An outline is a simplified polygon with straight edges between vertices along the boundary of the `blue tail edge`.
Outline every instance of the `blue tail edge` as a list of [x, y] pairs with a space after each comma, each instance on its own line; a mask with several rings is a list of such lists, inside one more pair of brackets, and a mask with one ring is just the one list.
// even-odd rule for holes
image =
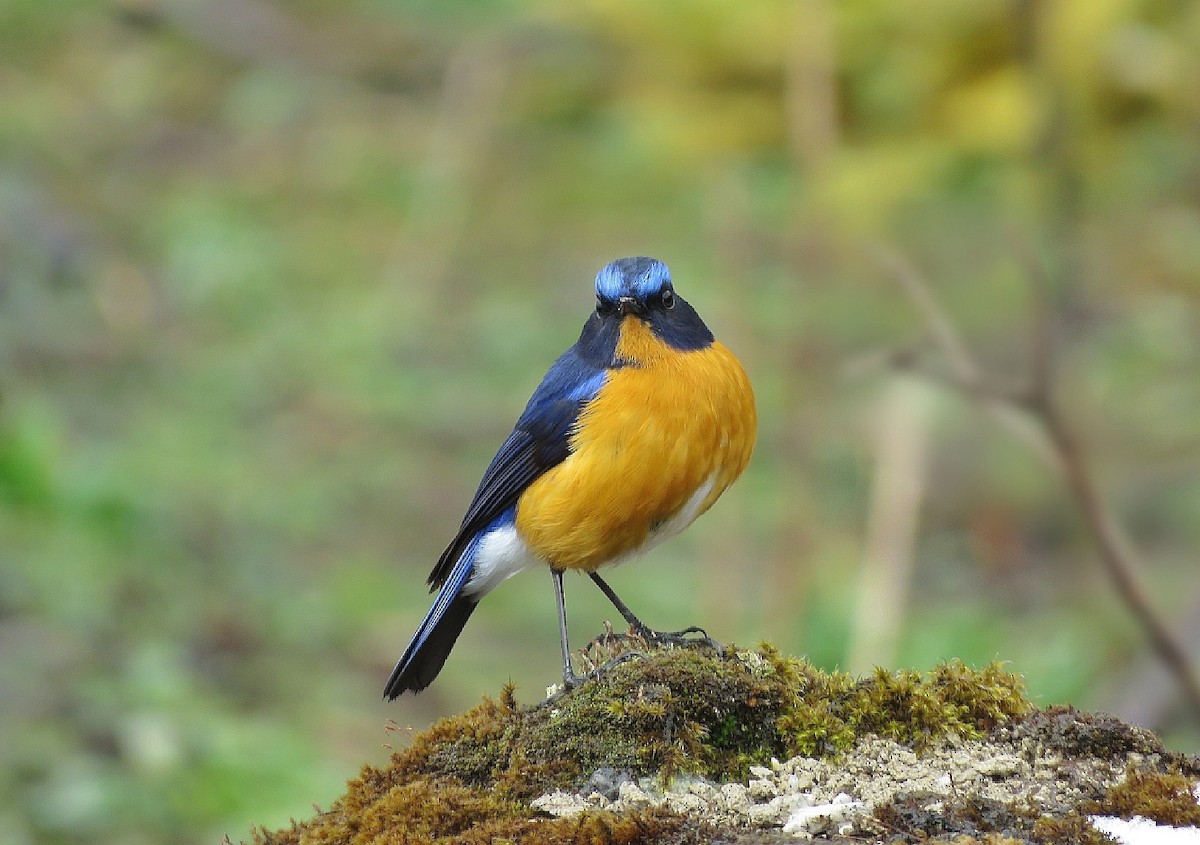
[[474, 560], [483, 531], [479, 533], [467, 547], [439, 591], [436, 599], [391, 673], [384, 690], [385, 699], [392, 700], [406, 692], [418, 692], [429, 686], [443, 667], [453, 646], [478, 603], [478, 597], [467, 597], [463, 591], [474, 569]]

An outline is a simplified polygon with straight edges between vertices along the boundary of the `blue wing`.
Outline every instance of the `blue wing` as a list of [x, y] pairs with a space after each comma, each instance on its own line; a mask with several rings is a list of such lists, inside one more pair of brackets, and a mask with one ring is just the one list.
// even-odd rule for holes
[[455, 642], [481, 597], [469, 595], [465, 589], [475, 571], [476, 558], [483, 536], [492, 529], [511, 524], [516, 519], [517, 503], [524, 490], [543, 473], [563, 461], [570, 453], [570, 438], [580, 412], [602, 389], [609, 369], [626, 365], [615, 357], [620, 331], [620, 321], [604, 319], [595, 311], [584, 327], [578, 342], [554, 363], [531, 398], [513, 430], [489, 465], [457, 532], [429, 575], [429, 583], [439, 594], [387, 681], [384, 696], [391, 699], [407, 691], [419, 691], [427, 687], [441, 670]]
[[455, 536], [439, 558], [428, 579], [432, 591], [441, 587], [454, 570], [456, 564], [480, 532], [516, 503], [522, 492], [538, 477], [565, 459], [570, 453], [569, 442], [573, 426], [582, 408], [598, 393], [606, 378], [606, 369], [582, 357], [577, 344], [557, 359], [534, 393], [512, 431], [488, 466]]

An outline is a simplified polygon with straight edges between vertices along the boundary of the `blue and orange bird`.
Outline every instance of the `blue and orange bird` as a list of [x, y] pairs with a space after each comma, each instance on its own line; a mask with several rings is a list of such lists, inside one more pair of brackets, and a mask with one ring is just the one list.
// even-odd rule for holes
[[547, 566], [553, 578], [566, 687], [582, 682], [571, 669], [562, 578], [566, 570], [586, 571], [638, 635], [654, 642], [701, 630], [696, 627], [669, 635], [649, 629], [625, 605], [596, 570], [626, 560], [679, 533], [709, 508], [747, 466], [755, 443], [757, 417], [752, 389], [741, 363], [713, 335], [694, 309], [674, 289], [667, 266], [651, 257], [631, 257], [609, 263], [595, 276], [596, 304], [577, 341], [550, 368], [487, 469], [458, 530], [427, 579], [437, 597], [390, 676], [384, 691], [387, 699], [426, 688], [440, 672], [458, 636], [481, 599], [504, 580], [531, 566]]

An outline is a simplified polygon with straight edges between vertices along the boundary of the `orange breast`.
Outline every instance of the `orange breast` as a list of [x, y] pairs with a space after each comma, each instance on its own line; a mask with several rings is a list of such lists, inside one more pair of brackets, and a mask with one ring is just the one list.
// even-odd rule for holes
[[750, 459], [756, 436], [756, 408], [748, 378], [737, 359], [720, 342], [702, 350], [680, 352], [665, 345], [640, 319], [626, 318], [616, 353], [633, 364], [611, 372], [605, 385], [580, 416], [572, 436], [572, 455], [535, 481], [519, 499], [516, 528], [534, 551], [557, 567], [592, 570], [645, 546], [655, 528], [671, 520], [709, 478], [713, 484], [693, 515], [704, 513], [741, 473]]

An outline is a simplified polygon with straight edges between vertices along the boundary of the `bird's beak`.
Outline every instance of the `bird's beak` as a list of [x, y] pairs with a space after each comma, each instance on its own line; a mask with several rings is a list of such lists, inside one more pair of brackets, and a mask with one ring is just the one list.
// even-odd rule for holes
[[617, 312], [622, 316], [629, 314], [639, 315], [645, 312], [645, 308], [636, 298], [627, 296], [621, 297], [617, 300]]

